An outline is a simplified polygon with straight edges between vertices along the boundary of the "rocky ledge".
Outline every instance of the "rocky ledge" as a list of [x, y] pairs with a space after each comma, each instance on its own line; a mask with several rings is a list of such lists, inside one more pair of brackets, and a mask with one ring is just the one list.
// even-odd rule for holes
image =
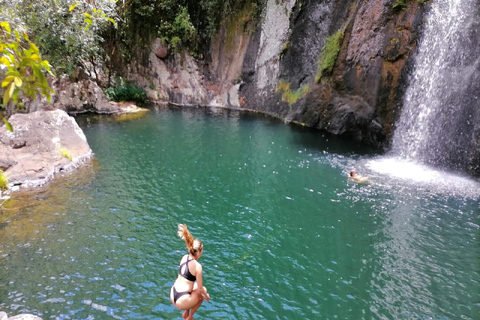
[[51, 111], [39, 111], [27, 114], [15, 114], [9, 119], [14, 131], [8, 131], [6, 126], [0, 127], [0, 168], [8, 180], [9, 191], [25, 187], [33, 187], [42, 185], [49, 181], [58, 173], [72, 170], [92, 157], [93, 153], [88, 144], [85, 135], [76, 122], [75, 119], [62, 110], [55, 110]]
[[1, 311], [0, 314], [0, 320], [41, 320], [43, 319], [39, 317], [34, 315], [28, 314], [20, 314], [15, 316], [9, 317], [8, 316], [5, 312]]

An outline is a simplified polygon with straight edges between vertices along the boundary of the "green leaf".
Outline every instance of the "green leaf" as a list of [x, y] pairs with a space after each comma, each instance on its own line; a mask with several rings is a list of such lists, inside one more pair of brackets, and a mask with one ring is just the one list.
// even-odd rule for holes
[[24, 32], [22, 32], [23, 36], [27, 42], [30, 42], [29, 39], [28, 35]]
[[0, 64], [4, 65], [8, 67], [10, 67], [11, 63], [10, 65], [10, 61], [7, 57], [3, 56], [0, 59]]
[[12, 91], [9, 89], [14, 88], [14, 87], [13, 83], [11, 83], [9, 88], [5, 90], [3, 100], [4, 105], [6, 106], [10, 100], [11, 99], [11, 95], [10, 91]]
[[14, 77], [14, 80], [15, 86], [20, 87], [22, 86], [22, 82], [23, 83], [21, 78], [19, 77]]
[[18, 102], [18, 97], [20, 90], [14, 90], [13, 95], [13, 97], [12, 97], [15, 104], [19, 103]]
[[74, 4], [70, 6], [69, 11], [75, 10], [73, 9], [80, 3], [76, 2], [78, 3], [74, 3]]
[[3, 118], [3, 120], [5, 124], [8, 131], [13, 132], [13, 127], [8, 121], [6, 118]]
[[17, 30], [15, 30], [15, 34], [17, 42], [20, 42], [20, 35]]
[[6, 75], [9, 76], [21, 76], [20, 72], [15, 68], [10, 68], [9, 71], [6, 72]]
[[53, 75], [50, 71], [51, 66], [47, 60], [42, 60], [44, 61], [41, 61], [40, 65], [44, 68], [53, 76]]
[[115, 25], [116, 25], [116, 22], [111, 18], [107, 17], [104, 19], [106, 19]]
[[36, 78], [37, 78], [41, 85], [44, 85], [46, 87], [48, 86], [46, 78], [39, 68], [37, 66], [33, 66], [33, 72]]
[[93, 18], [90, 14], [86, 13], [83, 13], [83, 15], [84, 15], [88, 18], [93, 19]]
[[30, 59], [35, 60], [33, 61], [40, 62], [41, 60], [41, 59], [38, 54], [32, 54], [30, 57]]
[[91, 20], [87, 18], [88, 19], [86, 19], [83, 21], [88, 24], [87, 25], [85, 28], [85, 31], [89, 30], [88, 29], [92, 24], [93, 23], [92, 20]]
[[38, 48], [34, 43], [30, 42], [30, 49], [33, 50], [34, 53], [39, 54], [39, 50]]
[[14, 79], [16, 77], [12, 76], [7, 76], [3, 81], [1, 86], [4, 87], [8, 86]]
[[12, 33], [11, 32], [10, 26], [8, 22], [0, 22], [0, 27], [4, 28], [8, 33]]
[[15, 84], [12, 82], [10, 85], [9, 89], [8, 89], [10, 97], [12, 97], [14, 93], [15, 89]]

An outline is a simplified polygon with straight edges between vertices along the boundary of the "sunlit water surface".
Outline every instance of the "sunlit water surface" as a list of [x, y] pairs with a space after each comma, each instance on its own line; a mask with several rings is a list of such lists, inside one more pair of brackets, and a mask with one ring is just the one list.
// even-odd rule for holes
[[[480, 188], [478, 182], [358, 150], [348, 142], [268, 119], [228, 111], [162, 110], [138, 119], [121, 122], [91, 116], [79, 119], [97, 159], [87, 166], [54, 181], [47, 187], [16, 195], [0, 209], [0, 309], [11, 315], [27, 312], [39, 315], [45, 319], [181, 319], [181, 313], [170, 304], [167, 294], [176, 276], [178, 261], [186, 250], [184, 244], [175, 234], [177, 223], [187, 223], [193, 234], [204, 242], [204, 280], [212, 299], [198, 310], [197, 319], [480, 319]], [[345, 177], [352, 167], [372, 180], [367, 184], [356, 184]]]

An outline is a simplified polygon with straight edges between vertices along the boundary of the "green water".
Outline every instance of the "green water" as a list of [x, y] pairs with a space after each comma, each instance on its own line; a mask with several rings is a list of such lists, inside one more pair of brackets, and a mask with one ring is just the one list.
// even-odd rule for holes
[[[97, 159], [85, 167], [53, 182], [47, 187], [16, 195], [0, 209], [0, 309], [11, 315], [27, 312], [39, 315], [44, 319], [181, 319], [181, 313], [170, 304], [168, 293], [176, 275], [179, 260], [186, 250], [184, 244], [175, 234], [177, 223], [186, 223], [193, 234], [204, 242], [204, 281], [211, 295], [211, 303], [204, 303], [195, 316], [199, 319], [480, 319], [480, 188], [478, 182], [438, 174], [426, 182], [394, 175], [385, 170], [383, 158], [356, 148], [354, 144], [273, 120], [229, 111], [180, 110], [162, 110], [138, 119], [122, 122], [90, 116], [79, 119]], [[345, 177], [352, 167], [372, 178], [372, 184], [356, 184]]]

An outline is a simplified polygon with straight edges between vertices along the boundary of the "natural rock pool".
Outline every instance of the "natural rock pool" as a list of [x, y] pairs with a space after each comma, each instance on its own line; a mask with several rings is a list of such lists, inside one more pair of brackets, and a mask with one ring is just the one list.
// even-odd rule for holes
[[[181, 319], [181, 313], [170, 304], [168, 294], [176, 275], [179, 260], [186, 250], [183, 241], [176, 237], [176, 224], [186, 223], [193, 235], [204, 242], [204, 280], [212, 299], [202, 306], [194, 318], [200, 319], [478, 319], [480, 312], [480, 183], [420, 167], [404, 166], [358, 148], [355, 144], [266, 118], [225, 110], [217, 111], [196, 110], [157, 110], [144, 117], [122, 122], [90, 115], [78, 119], [96, 156], [90, 165], [56, 180], [46, 187], [14, 195], [0, 210], [0, 309], [12, 315], [24, 312], [37, 314], [44, 319]], [[346, 178], [351, 167], [372, 179], [371, 184], [357, 184]]]

